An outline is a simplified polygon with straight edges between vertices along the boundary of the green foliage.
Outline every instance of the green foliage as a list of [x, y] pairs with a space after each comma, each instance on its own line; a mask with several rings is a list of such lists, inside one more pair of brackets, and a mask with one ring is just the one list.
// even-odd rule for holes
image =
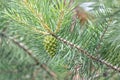
[[[80, 77], [89, 80], [107, 80], [113, 77], [109, 75], [104, 77], [102, 74], [105, 74], [108, 70], [108, 74], [112, 74], [116, 78], [120, 76], [115, 71], [111, 69], [103, 63], [100, 63], [99, 60], [95, 60], [87, 55], [84, 54], [85, 51], [94, 56], [95, 58], [105, 60], [113, 66], [120, 67], [120, 34], [119, 36], [120, 30], [120, 7], [118, 0], [111, 0], [111, 2], [108, 0], [105, 1], [101, 0], [95, 1], [96, 3], [92, 6], [93, 10], [89, 13], [94, 16], [94, 20], [89, 20], [87, 24], [81, 25], [77, 19], [75, 24], [73, 32], [70, 32], [70, 28], [72, 21], [72, 16], [74, 15], [73, 10], [78, 3], [79, 2], [86, 2], [82, 0], [78, 0], [69, 7], [69, 1], [66, 1], [66, 5], [64, 5], [64, 0], [9, 0], [1, 0], [0, 3], [0, 60], [0, 79], [3, 80], [53, 80], [55, 76], [50, 77], [49, 70], [41, 66], [42, 63], [46, 64], [50, 69], [56, 73], [58, 80], [72, 80], [72, 77], [76, 74], [76, 70], [75, 66], [80, 66], [79, 73]], [[68, 41], [78, 46], [84, 50], [83, 52], [78, 51], [74, 45], [67, 44], [67, 40]], [[59, 36], [65, 40], [59, 42], [59, 38], [52, 35]], [[36, 58], [40, 63], [37, 65], [35, 65]], [[100, 76], [96, 77], [97, 73]]]

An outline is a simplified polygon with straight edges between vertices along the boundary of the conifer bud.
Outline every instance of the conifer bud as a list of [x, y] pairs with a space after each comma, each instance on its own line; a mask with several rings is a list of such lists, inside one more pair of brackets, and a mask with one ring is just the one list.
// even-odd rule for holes
[[57, 46], [58, 42], [56, 38], [51, 35], [48, 35], [44, 37], [43, 44], [46, 51], [50, 56], [50, 57], [54, 57], [57, 51]]

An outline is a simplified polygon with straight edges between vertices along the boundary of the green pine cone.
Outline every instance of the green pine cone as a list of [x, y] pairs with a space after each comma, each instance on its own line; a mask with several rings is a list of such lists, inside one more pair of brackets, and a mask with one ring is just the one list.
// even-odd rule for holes
[[44, 37], [43, 44], [46, 51], [51, 57], [54, 57], [57, 51], [57, 45], [58, 43], [56, 38], [50, 35], [48, 35]]

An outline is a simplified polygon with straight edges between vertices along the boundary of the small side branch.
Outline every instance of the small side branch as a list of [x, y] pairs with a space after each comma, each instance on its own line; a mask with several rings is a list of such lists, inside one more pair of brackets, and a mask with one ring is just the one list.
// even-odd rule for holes
[[97, 53], [101, 47], [101, 43], [103, 40], [105, 33], [107, 32], [108, 26], [104, 29], [102, 36], [101, 34], [100, 39], [100, 40], [97, 46], [95, 47], [96, 51]]

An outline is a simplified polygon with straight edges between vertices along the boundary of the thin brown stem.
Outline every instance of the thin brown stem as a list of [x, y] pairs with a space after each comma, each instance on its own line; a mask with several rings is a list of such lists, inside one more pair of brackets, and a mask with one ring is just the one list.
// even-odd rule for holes
[[107, 65], [105, 66], [109, 67], [114, 70], [120, 72], [120, 67], [115, 66], [107, 62], [96, 57], [92, 55], [90, 55], [90, 53], [83, 49], [79, 46], [75, 45], [75, 44], [64, 39], [59, 36], [57, 36], [53, 34], [52, 33], [53, 36], [65, 44], [71, 46], [69, 47], [74, 47], [75, 48], [83, 54], [87, 56], [89, 58], [93, 60], [101, 63]]
[[22, 43], [21, 43], [17, 40], [12, 37], [8, 36], [3, 32], [2, 31], [1, 35], [9, 39], [14, 43], [24, 50], [35, 62], [35, 65], [40, 65], [41, 68], [45, 70], [48, 74], [54, 78], [54, 80], [57, 80], [57, 76], [47, 65], [43, 64], [42, 65], [40, 61], [39, 63], [39, 61], [34, 55], [33, 57], [33, 53], [30, 49], [29, 50], [27, 46]]

